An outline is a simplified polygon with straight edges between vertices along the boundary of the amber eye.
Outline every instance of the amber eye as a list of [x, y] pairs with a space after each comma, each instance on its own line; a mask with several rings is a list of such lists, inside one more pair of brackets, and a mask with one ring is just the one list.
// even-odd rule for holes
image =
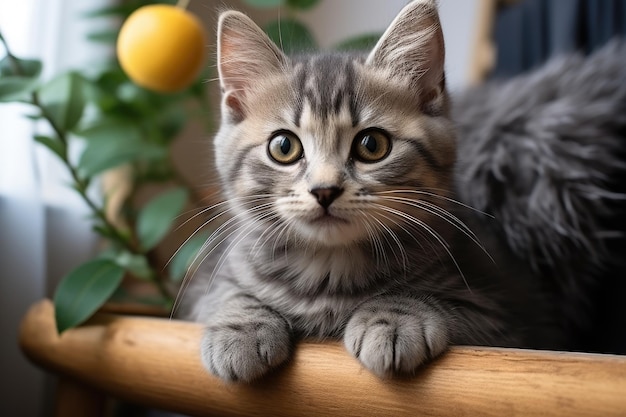
[[277, 162], [283, 164], [290, 164], [295, 162], [301, 158], [303, 154], [303, 149], [302, 144], [297, 136], [290, 132], [286, 132], [279, 132], [273, 135], [270, 140], [268, 146], [268, 152], [271, 158]]
[[370, 129], [359, 132], [356, 136], [353, 142], [352, 149], [352, 153], [355, 158], [363, 162], [376, 162], [385, 158], [389, 153], [391, 149], [391, 141], [385, 132], [375, 129]]

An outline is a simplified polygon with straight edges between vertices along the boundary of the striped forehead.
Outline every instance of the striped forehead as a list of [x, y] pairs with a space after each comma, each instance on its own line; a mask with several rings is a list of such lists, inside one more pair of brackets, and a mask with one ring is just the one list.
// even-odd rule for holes
[[305, 107], [309, 109], [314, 114], [316, 118], [325, 121], [332, 117], [339, 117], [341, 113], [347, 109], [353, 126], [358, 124], [360, 117], [359, 101], [357, 96], [358, 88], [357, 72], [354, 66], [359, 65], [359, 60], [352, 56], [342, 55], [323, 55], [297, 61], [295, 65], [294, 88], [299, 99], [294, 109], [293, 121], [296, 126], [300, 127]]

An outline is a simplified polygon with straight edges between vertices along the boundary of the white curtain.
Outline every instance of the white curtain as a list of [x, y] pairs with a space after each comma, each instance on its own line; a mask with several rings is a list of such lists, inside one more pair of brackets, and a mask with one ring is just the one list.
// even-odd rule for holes
[[[44, 406], [44, 374], [25, 360], [18, 348], [17, 339], [19, 322], [26, 310], [33, 302], [50, 295], [59, 279], [76, 266], [94, 254], [98, 240], [91, 231], [87, 209], [75, 193], [67, 187], [69, 178], [62, 165], [32, 141], [33, 132], [47, 132], [45, 123], [36, 124], [25, 117], [32, 109], [26, 105], [0, 103], [0, 329], [2, 333], [0, 340], [0, 385], [1, 389], [0, 416], [40, 416], [49, 414], [49, 408]], [[42, 59], [44, 65], [43, 80], [48, 79], [65, 70], [86, 68], [90, 62], [104, 59], [111, 51], [86, 41], [85, 34], [109, 23], [85, 19], [83, 13], [113, 2], [109, 0], [76, 1], [72, 0], [0, 0], [0, 30], [17, 57]]]

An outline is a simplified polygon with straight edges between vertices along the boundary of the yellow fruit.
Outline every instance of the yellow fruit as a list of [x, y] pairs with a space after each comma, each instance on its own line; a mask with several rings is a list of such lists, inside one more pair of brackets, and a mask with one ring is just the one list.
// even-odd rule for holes
[[196, 78], [203, 64], [206, 46], [206, 36], [203, 26], [195, 16], [184, 9], [175, 6], [162, 4], [154, 4], [139, 8], [129, 16], [121, 28], [117, 42], [117, 54], [121, 67], [134, 82], [143, 87], [161, 92], [174, 92], [188, 87]]

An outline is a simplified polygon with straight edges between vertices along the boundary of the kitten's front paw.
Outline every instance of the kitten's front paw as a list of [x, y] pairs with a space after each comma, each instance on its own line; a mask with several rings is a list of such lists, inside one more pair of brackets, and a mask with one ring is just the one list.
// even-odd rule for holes
[[244, 318], [234, 316], [230, 319], [223, 319], [206, 327], [202, 342], [202, 359], [205, 366], [211, 373], [227, 381], [234, 382], [250, 382], [285, 362], [290, 357], [293, 343], [289, 325], [285, 319], [273, 312], [261, 310], [261, 314], [253, 318], [248, 316]]
[[447, 347], [447, 332], [444, 319], [426, 305], [389, 305], [379, 306], [372, 303], [357, 310], [347, 324], [344, 337], [345, 346], [364, 366], [379, 376], [386, 377], [396, 373], [406, 374], [411, 373], [424, 362], [441, 354]]

